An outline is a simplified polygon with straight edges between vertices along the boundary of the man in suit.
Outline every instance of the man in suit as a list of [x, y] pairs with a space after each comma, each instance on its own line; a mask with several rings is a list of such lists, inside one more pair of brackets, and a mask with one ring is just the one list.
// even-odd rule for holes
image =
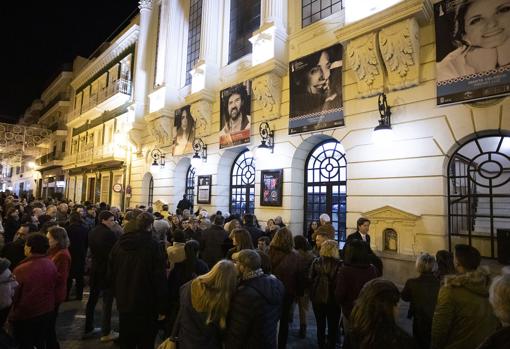
[[362, 241], [364, 241], [370, 248], [370, 235], [368, 234], [370, 226], [370, 220], [366, 218], [360, 217], [357, 221], [357, 231], [354, 233], [348, 236], [346, 242], [352, 241], [352, 240], [356, 239]]

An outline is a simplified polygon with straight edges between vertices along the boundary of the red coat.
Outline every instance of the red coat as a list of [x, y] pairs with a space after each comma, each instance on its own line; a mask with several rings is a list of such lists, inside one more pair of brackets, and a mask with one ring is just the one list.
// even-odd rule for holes
[[10, 321], [23, 320], [28, 319], [52, 312], [55, 308], [57, 276], [57, 268], [50, 258], [45, 255], [37, 255], [35, 254], [24, 259], [14, 270], [14, 274], [19, 285], [16, 290], [10, 316]]
[[67, 280], [69, 275], [71, 263], [71, 258], [68, 248], [64, 249], [51, 249], [49, 252], [49, 256], [56, 266], [58, 275], [57, 281], [56, 292], [56, 304], [64, 303], [67, 293]]

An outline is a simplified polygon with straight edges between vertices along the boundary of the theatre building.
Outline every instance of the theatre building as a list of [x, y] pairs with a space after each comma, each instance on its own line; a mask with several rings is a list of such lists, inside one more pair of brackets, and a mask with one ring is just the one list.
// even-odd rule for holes
[[[387, 276], [401, 281], [412, 272], [414, 257], [421, 252], [435, 253], [461, 242], [476, 246], [486, 258], [508, 258], [510, 219], [510, 98], [509, 62], [499, 61], [497, 48], [490, 51], [495, 64], [484, 68], [460, 67], [462, 44], [454, 21], [461, 21], [449, 1], [413, 0], [360, 1], [208, 0], [141, 0], [136, 43], [105, 52], [71, 82], [76, 91], [73, 114], [68, 123], [71, 154], [63, 163], [69, 174], [68, 186], [71, 199], [105, 200], [119, 206], [114, 195], [124, 198], [125, 207], [139, 205], [159, 207], [166, 202], [173, 211], [184, 194], [207, 212], [254, 213], [261, 223], [280, 215], [294, 234], [302, 234], [323, 212], [331, 215], [341, 246], [347, 235], [355, 231], [358, 217], [369, 217], [372, 248], [384, 258]], [[117, 145], [113, 138], [119, 126], [129, 136]], [[112, 85], [115, 96], [101, 99], [101, 91], [109, 91]], [[133, 39], [129, 28], [116, 41]], [[122, 183], [119, 194], [112, 192], [112, 185]]]

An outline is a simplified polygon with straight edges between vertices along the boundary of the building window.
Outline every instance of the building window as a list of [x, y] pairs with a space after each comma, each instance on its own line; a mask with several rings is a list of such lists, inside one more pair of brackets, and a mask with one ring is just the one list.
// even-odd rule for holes
[[255, 160], [251, 152], [247, 151], [243, 151], [235, 160], [231, 170], [230, 203], [230, 214], [236, 214], [253, 213], [255, 205]]
[[186, 184], [185, 193], [187, 198], [192, 204], [193, 206], [194, 200], [194, 193], [195, 173], [195, 169], [194, 167], [190, 165], [187, 171], [186, 178]]
[[186, 85], [190, 84], [192, 77], [190, 72], [199, 58], [200, 50], [201, 22], [202, 14], [202, 0], [190, 0], [189, 25], [188, 36], [187, 49], [186, 72]]
[[337, 234], [336, 239], [340, 241], [345, 241], [346, 237], [346, 163], [345, 154], [342, 146], [339, 142], [329, 140], [316, 146], [310, 153], [306, 161], [305, 170], [305, 222], [304, 231], [306, 233], [310, 224], [314, 221], [319, 222], [319, 216], [324, 213], [328, 214]]
[[302, 0], [302, 26], [303, 28], [309, 25], [327, 17], [334, 13], [339, 12], [343, 7], [343, 0]]
[[230, 0], [230, 18], [229, 41], [229, 63], [233, 62], [242, 57], [252, 52], [252, 47], [249, 39], [252, 35], [260, 26], [260, 0]]
[[494, 136], [488, 136], [469, 141], [460, 147], [451, 157], [448, 165], [449, 231], [449, 244], [450, 248], [456, 244], [461, 243], [468, 244], [477, 248], [484, 257], [496, 258], [497, 243], [496, 238], [498, 234], [502, 232], [510, 226], [510, 137]]

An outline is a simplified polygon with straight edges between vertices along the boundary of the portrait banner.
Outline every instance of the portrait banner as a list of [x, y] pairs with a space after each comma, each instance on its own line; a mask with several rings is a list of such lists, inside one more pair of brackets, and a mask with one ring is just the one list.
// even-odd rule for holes
[[192, 144], [195, 136], [195, 123], [194, 119], [191, 114], [190, 106], [188, 105], [176, 110], [175, 111], [174, 126], [174, 130], [173, 149], [172, 153], [174, 156], [179, 155], [187, 154], [192, 152], [193, 150]]
[[290, 81], [290, 103], [289, 126], [289, 134], [293, 134], [336, 127], [344, 125], [342, 94], [342, 82], [343, 48], [341, 44], [337, 44], [301, 58], [289, 63]]
[[220, 93], [221, 104], [220, 117], [220, 136], [219, 145], [220, 149], [250, 143], [251, 127], [251, 82], [249, 80], [223, 90]]
[[510, 7], [507, 0], [444, 0], [434, 5], [436, 45], [437, 105], [443, 105], [467, 102], [497, 97], [510, 94]]

